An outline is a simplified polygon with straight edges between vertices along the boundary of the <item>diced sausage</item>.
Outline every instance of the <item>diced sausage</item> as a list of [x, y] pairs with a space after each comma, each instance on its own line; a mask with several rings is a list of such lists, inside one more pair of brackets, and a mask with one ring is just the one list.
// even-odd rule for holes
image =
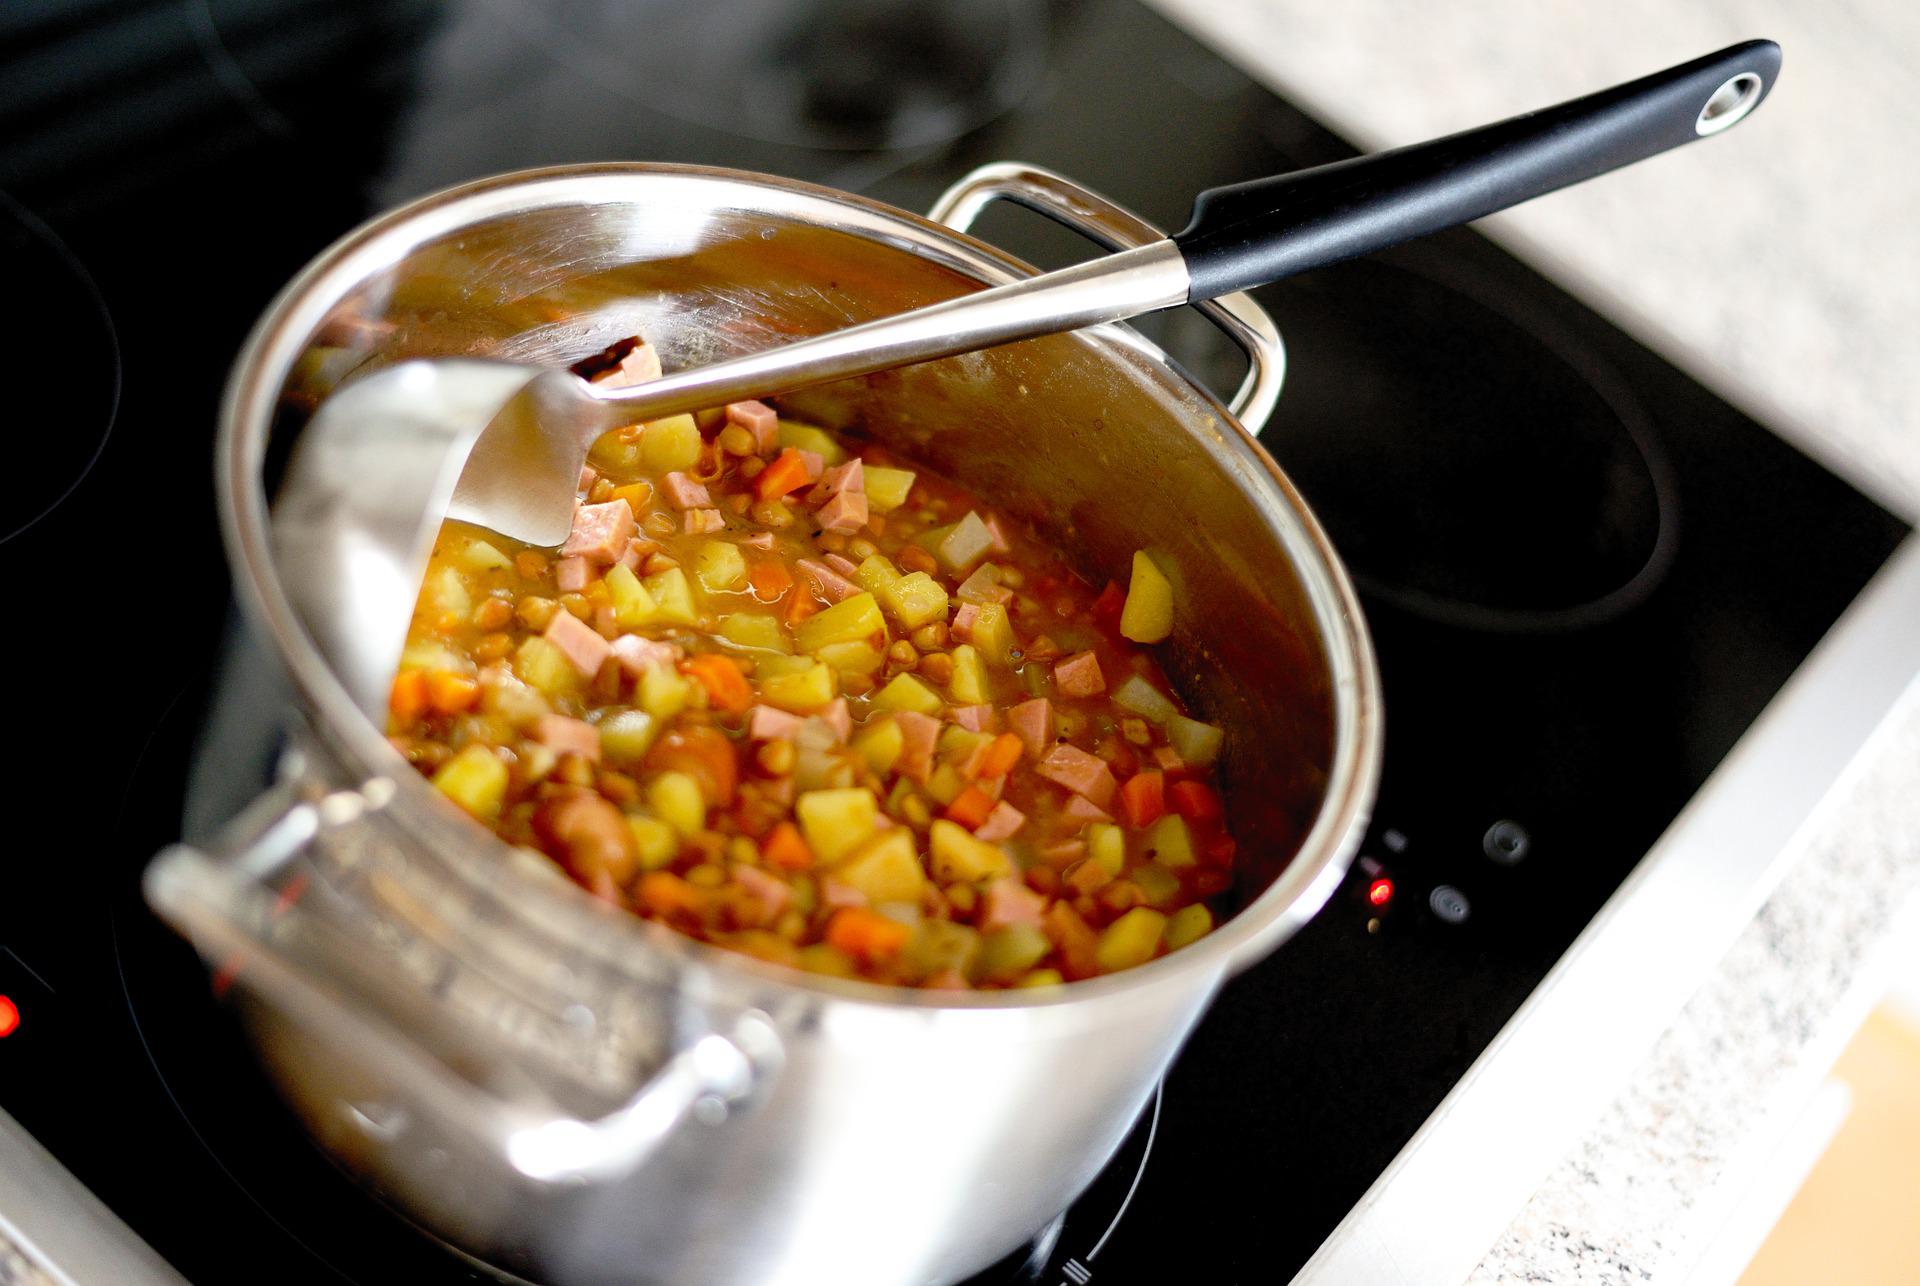
[[803, 721], [799, 716], [764, 704], [751, 707], [747, 724], [747, 732], [750, 739], [762, 740], [791, 739], [795, 737]]
[[817, 715], [833, 730], [839, 743], [845, 744], [851, 734], [852, 729], [851, 716], [845, 697], [837, 697]]
[[586, 558], [579, 556], [570, 556], [561, 559], [555, 566], [556, 584], [562, 593], [580, 592], [585, 589], [591, 579], [591, 567]]
[[930, 716], [912, 711], [902, 711], [893, 715], [903, 735], [902, 753], [896, 763], [897, 772], [917, 782], [924, 782], [931, 771], [933, 757], [940, 728], [939, 722]]
[[865, 907], [868, 902], [866, 895], [856, 888], [841, 881], [828, 877], [823, 877], [820, 882], [819, 894], [822, 905], [828, 908], [837, 909], [845, 907]]
[[561, 650], [584, 677], [590, 679], [596, 675], [601, 665], [611, 653], [611, 644], [591, 627], [566, 610], [556, 612], [544, 633], [545, 638]]
[[585, 721], [556, 714], [542, 714], [535, 722], [532, 734], [534, 739], [559, 754], [578, 754], [597, 764], [601, 757], [601, 743], [598, 729]]
[[959, 726], [973, 732], [993, 732], [997, 723], [994, 708], [991, 704], [978, 704], [974, 705], [951, 707], [947, 712], [950, 719]]
[[682, 530], [689, 534], [707, 534], [725, 529], [724, 517], [718, 508], [692, 508], [683, 513]]
[[1084, 796], [1074, 795], [1063, 807], [1061, 815], [1078, 825], [1094, 822], [1113, 822], [1113, 816]]
[[950, 634], [964, 641], [971, 641], [973, 627], [979, 613], [980, 605], [963, 601], [955, 611], [949, 625]]
[[1047, 903], [1045, 897], [1029, 888], [1017, 878], [1003, 877], [991, 881], [984, 891], [978, 925], [981, 931], [989, 933], [1011, 925], [1040, 925]]
[[824, 458], [820, 453], [797, 448], [797, 455], [803, 467], [803, 476], [807, 482], [816, 482], [823, 476], [825, 468]]
[[1011, 730], [1020, 737], [1028, 752], [1036, 758], [1044, 756], [1054, 743], [1055, 727], [1051, 702], [1045, 698], [1037, 698], [1013, 706], [1008, 713], [1008, 722]]
[[678, 649], [671, 644], [645, 638], [636, 634], [624, 634], [612, 641], [610, 651], [630, 677], [637, 680], [646, 670], [658, 665], [673, 665], [678, 655]]
[[532, 815], [532, 827], [543, 848], [557, 858], [576, 879], [603, 897], [617, 898], [617, 888], [633, 876], [637, 863], [636, 842], [619, 809], [600, 795], [588, 790], [572, 790], [546, 800]]
[[833, 603], [838, 603], [861, 592], [860, 587], [822, 562], [803, 559], [796, 561], [796, 566], [800, 569], [819, 596]]
[[821, 503], [835, 495], [843, 493], [864, 493], [864, 472], [862, 459], [854, 458], [840, 465], [825, 469], [816, 488], [809, 498], [816, 503]]
[[1005, 556], [1012, 552], [1011, 531], [1006, 521], [1000, 515], [991, 513], [983, 517], [992, 541], [986, 552], [991, 556]]
[[1039, 760], [1034, 770], [1041, 776], [1085, 798], [1104, 810], [1111, 802], [1118, 785], [1107, 764], [1096, 756], [1069, 744], [1057, 744]]
[[631, 506], [623, 499], [616, 499], [600, 504], [580, 504], [576, 507], [572, 528], [561, 553], [566, 556], [582, 556], [592, 563], [611, 564], [619, 557], [635, 534], [636, 522]]
[[660, 378], [663, 370], [657, 349], [643, 341], [630, 351], [617, 366], [608, 369], [595, 376], [591, 382], [604, 388], [622, 388]]
[[1058, 661], [1053, 668], [1053, 677], [1061, 695], [1069, 697], [1083, 697], [1096, 695], [1106, 690], [1106, 685], [1096, 657], [1092, 651], [1082, 651]]
[[849, 532], [858, 530], [867, 522], [869, 515], [867, 497], [862, 493], [841, 491], [816, 511], [816, 519], [824, 531]]
[[668, 502], [673, 508], [684, 511], [689, 509], [712, 506], [711, 496], [706, 486], [683, 472], [674, 471], [664, 474], [661, 490]]
[[730, 867], [731, 878], [755, 905], [754, 925], [766, 925], [777, 919], [791, 900], [793, 890], [785, 881], [755, 867], [740, 864]]
[[754, 437], [756, 454], [764, 455], [772, 451], [778, 443], [778, 430], [777, 413], [771, 408], [756, 399], [727, 404], [725, 410], [728, 421], [747, 429]]
[[1039, 853], [1043, 862], [1057, 869], [1064, 869], [1086, 857], [1088, 853], [1088, 845], [1084, 840], [1070, 839], [1053, 842], [1040, 848]]
[[976, 838], [987, 841], [1000, 841], [1011, 837], [1023, 827], [1026, 821], [1026, 814], [1004, 801], [997, 802], [987, 818], [975, 832]]
[[759, 531], [744, 538], [741, 543], [749, 547], [764, 551], [774, 549], [777, 540], [771, 531]]
[[844, 577], [851, 578], [857, 573], [857, 565], [851, 560], [839, 554], [833, 553], [824, 554], [822, 561], [829, 567]]
[[577, 489], [582, 492], [587, 491], [599, 477], [598, 471], [591, 466], [583, 464], [581, 468], [577, 485]]

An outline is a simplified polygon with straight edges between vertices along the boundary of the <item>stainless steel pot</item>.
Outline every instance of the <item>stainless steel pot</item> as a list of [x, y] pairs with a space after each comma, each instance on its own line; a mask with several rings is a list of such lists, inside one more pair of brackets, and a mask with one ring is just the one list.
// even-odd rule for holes
[[1241, 857], [1239, 912], [1201, 942], [1137, 970], [1045, 991], [932, 994], [797, 974], [716, 949], [607, 908], [458, 813], [405, 764], [347, 696], [293, 605], [269, 548], [269, 463], [299, 431], [303, 411], [346, 370], [424, 355], [567, 361], [638, 330], [659, 344], [669, 365], [694, 363], [901, 310], [1033, 271], [962, 232], [985, 204], [1009, 197], [1121, 246], [1160, 235], [1118, 207], [1043, 170], [989, 166], [947, 193], [929, 221], [858, 197], [765, 176], [690, 167], [602, 164], [508, 175], [436, 194], [367, 224], [318, 258], [274, 303], [242, 352], [223, 410], [218, 459], [227, 547], [242, 600], [298, 695], [282, 782], [206, 849], [170, 848], [149, 869], [150, 902], [200, 948], [245, 1019], [264, 1063], [320, 1142], [390, 1203], [497, 1271], [550, 1282], [925, 1282], [965, 1277], [1022, 1242], [1081, 1191], [1109, 1156], [1224, 978], [1272, 951], [1340, 881], [1376, 787], [1381, 729], [1378, 676], [1355, 596], [1322, 531], [1242, 422], [1260, 424], [1277, 394], [1280, 349], [1269, 322], [1244, 298], [1208, 305], [1254, 359], [1235, 417], [1123, 326], [1046, 338], [819, 389], [792, 401], [799, 412], [874, 434], [1029, 518], [1099, 575], [1149, 546], [1176, 568], [1181, 626], [1162, 652], [1168, 673], [1197, 708], [1230, 729], [1221, 768]]

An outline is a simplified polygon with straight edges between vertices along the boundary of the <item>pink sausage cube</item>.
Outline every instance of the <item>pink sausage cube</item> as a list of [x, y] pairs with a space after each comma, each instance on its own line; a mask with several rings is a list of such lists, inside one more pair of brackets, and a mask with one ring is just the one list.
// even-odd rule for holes
[[611, 652], [611, 644], [591, 627], [567, 611], [562, 610], [555, 613], [543, 636], [562, 651], [584, 678], [592, 679]]
[[1070, 744], [1057, 744], [1039, 760], [1034, 770], [1041, 776], [1062, 786], [1103, 809], [1109, 805], [1117, 789], [1117, 784], [1107, 764], [1099, 758]]
[[1057, 661], [1053, 670], [1054, 680], [1061, 694], [1068, 697], [1083, 697], [1095, 695], [1105, 691], [1106, 685], [1096, 657], [1092, 651], [1083, 651]]
[[824, 531], [850, 532], [858, 530], [867, 522], [869, 515], [868, 502], [864, 493], [842, 491], [834, 496], [816, 512], [816, 517]]
[[718, 508], [705, 507], [686, 510], [683, 515], [682, 526], [683, 531], [689, 534], [708, 534], [725, 529], [725, 518]]
[[591, 465], [582, 465], [577, 485], [577, 489], [584, 492], [590, 488], [600, 475]]
[[816, 716], [822, 718], [834, 732], [840, 744], [845, 744], [851, 735], [852, 727], [850, 712], [845, 697], [838, 697]]
[[598, 729], [582, 720], [550, 713], [542, 715], [535, 721], [532, 738], [559, 754], [578, 754], [595, 763], [601, 760], [601, 743]]
[[997, 724], [994, 707], [989, 704], [978, 704], [966, 706], [952, 707], [946, 712], [951, 720], [961, 727], [974, 732], [992, 732]]
[[616, 560], [616, 565], [624, 567], [631, 571], [637, 571], [646, 552], [652, 552], [645, 545], [640, 539], [629, 540], [626, 548]]
[[667, 472], [662, 481], [662, 490], [669, 504], [674, 508], [681, 511], [713, 505], [707, 486], [683, 472]]
[[1084, 796], [1076, 795], [1071, 797], [1063, 808], [1061, 815], [1077, 827], [1092, 822], [1113, 822], [1112, 816]]
[[1011, 531], [1005, 519], [997, 514], [987, 514], [984, 519], [992, 541], [987, 551], [990, 556], [1004, 556], [1012, 552]]
[[1042, 847], [1039, 851], [1042, 860], [1048, 865], [1058, 869], [1063, 869], [1086, 857], [1089, 851], [1086, 842], [1079, 840], [1062, 840]]
[[754, 740], [794, 739], [803, 721], [799, 716], [764, 704], [757, 704], [750, 709], [747, 730], [749, 738]]
[[864, 467], [861, 459], [855, 458], [840, 465], [825, 469], [811, 498], [817, 502], [841, 493], [864, 493]]
[[585, 589], [591, 579], [591, 566], [586, 558], [579, 556], [569, 556], [561, 559], [555, 566], [556, 584], [562, 593], [579, 592]]
[[865, 894], [852, 886], [831, 877], [823, 877], [820, 882], [820, 900], [826, 907], [837, 909], [847, 907], [863, 907], [867, 905], [868, 900]]
[[673, 665], [677, 658], [677, 649], [671, 644], [645, 638], [635, 634], [623, 634], [610, 644], [610, 650], [628, 676], [636, 680], [648, 669], [660, 665]]
[[1012, 837], [1023, 827], [1026, 821], [1025, 814], [1002, 800], [996, 804], [986, 819], [975, 832], [977, 838], [987, 841], [998, 841]]
[[824, 457], [819, 453], [797, 448], [797, 454], [802, 464], [806, 481], [815, 483], [823, 476], [825, 468]]
[[619, 557], [635, 534], [636, 522], [632, 509], [624, 499], [616, 499], [600, 504], [578, 504], [575, 511], [572, 528], [562, 551], [563, 556], [580, 556], [595, 564], [611, 564]]
[[778, 442], [777, 413], [757, 399], [727, 404], [725, 410], [728, 421], [747, 429], [754, 437], [756, 454], [764, 455], [772, 451]]
[[950, 634], [964, 641], [971, 641], [973, 628], [980, 610], [980, 604], [963, 601], [955, 611], [949, 626]]
[[903, 735], [903, 748], [895, 767], [900, 774], [918, 782], [924, 782], [931, 771], [934, 753], [940, 728], [939, 722], [930, 716], [910, 711], [902, 711], [893, 715]]
[[764, 926], [776, 920], [789, 903], [792, 895], [791, 887], [784, 881], [769, 873], [745, 864], [736, 864], [729, 869], [732, 879], [748, 896], [746, 900], [753, 904], [754, 923]]
[[774, 549], [776, 541], [774, 534], [770, 531], [761, 531], [748, 536], [741, 541], [743, 545], [762, 551]]
[[609, 388], [627, 387], [659, 378], [663, 372], [657, 349], [648, 343], [642, 341], [622, 359], [619, 365], [602, 372], [592, 380], [593, 384]]
[[1003, 877], [988, 883], [982, 899], [982, 910], [978, 925], [981, 931], [986, 933], [1015, 924], [1039, 925], [1047, 902], [1046, 898], [1028, 887], [1017, 878]]
[[1016, 705], [1008, 711], [1008, 720], [1011, 730], [1020, 737], [1028, 752], [1036, 758], [1043, 756], [1052, 747], [1055, 737], [1054, 718], [1050, 700], [1043, 698], [1037, 698]]
[[844, 577], [851, 578], [857, 573], [857, 565], [847, 558], [839, 554], [829, 553], [824, 555], [822, 561], [829, 567]]
[[795, 562], [818, 595], [832, 603], [838, 603], [861, 592], [860, 587], [822, 562], [803, 559]]

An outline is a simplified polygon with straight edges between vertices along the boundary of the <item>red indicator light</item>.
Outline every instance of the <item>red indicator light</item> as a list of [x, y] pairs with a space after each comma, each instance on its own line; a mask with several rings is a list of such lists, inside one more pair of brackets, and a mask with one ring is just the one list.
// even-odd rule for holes
[[1374, 907], [1384, 907], [1392, 900], [1394, 893], [1394, 884], [1390, 878], [1382, 877], [1373, 880], [1368, 886], [1367, 898]]
[[20, 1027], [20, 1015], [17, 1005], [6, 995], [0, 992], [0, 1038], [4, 1038], [13, 1034]]

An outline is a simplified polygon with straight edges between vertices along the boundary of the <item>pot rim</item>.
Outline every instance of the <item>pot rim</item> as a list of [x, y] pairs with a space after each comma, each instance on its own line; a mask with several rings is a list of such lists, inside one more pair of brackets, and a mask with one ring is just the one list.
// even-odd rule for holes
[[[871, 198], [776, 176], [717, 167], [641, 162], [602, 162], [536, 168], [495, 175], [429, 193], [364, 222], [317, 255], [273, 298], [241, 349], [223, 395], [216, 446], [216, 480], [223, 537], [245, 614], [273, 645], [306, 707], [310, 725], [359, 785], [385, 779], [392, 799], [420, 811], [433, 831], [452, 823], [477, 850], [498, 849], [490, 878], [513, 882], [515, 897], [566, 898], [583, 912], [617, 918], [632, 943], [670, 952], [701, 968], [744, 975], [766, 984], [882, 1007], [933, 1010], [1023, 1010], [1119, 995], [1185, 975], [1224, 976], [1254, 963], [1318, 911], [1342, 879], [1369, 817], [1380, 774], [1382, 735], [1381, 689], [1372, 644], [1353, 585], [1329, 539], [1279, 466], [1211, 392], [1181, 375], [1153, 344], [1125, 326], [1096, 327], [1078, 334], [1112, 361], [1128, 352], [1206, 403], [1226, 433], [1211, 435], [1222, 450], [1243, 456], [1273, 492], [1274, 536], [1286, 550], [1319, 630], [1329, 674], [1333, 746], [1323, 799], [1295, 853], [1267, 888], [1199, 941], [1144, 965], [1058, 987], [986, 992], [941, 992], [829, 977], [781, 967], [680, 934], [666, 926], [603, 906], [570, 885], [564, 890], [520, 872], [504, 841], [446, 803], [358, 708], [323, 659], [281, 586], [270, 548], [270, 518], [262, 475], [269, 429], [291, 366], [329, 312], [360, 286], [422, 246], [487, 219], [556, 206], [623, 204], [635, 198], [632, 181], [668, 178], [741, 186], [779, 203], [773, 214], [832, 213], [837, 227], [872, 234], [987, 284], [1032, 275], [1038, 270], [988, 243]], [[404, 825], [411, 820], [402, 808], [391, 814]]]

